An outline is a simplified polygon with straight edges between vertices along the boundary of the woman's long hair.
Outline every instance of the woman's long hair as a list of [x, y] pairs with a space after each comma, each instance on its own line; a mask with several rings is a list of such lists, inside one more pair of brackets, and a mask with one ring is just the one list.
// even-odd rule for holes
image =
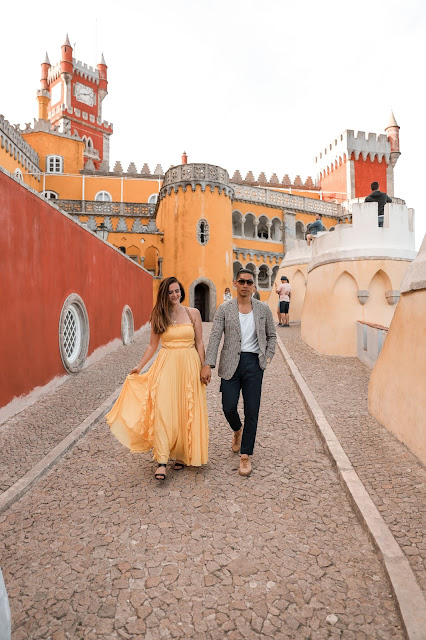
[[181, 292], [180, 303], [185, 299], [185, 292], [183, 287], [176, 277], [167, 277], [160, 284], [156, 302], [151, 314], [151, 324], [155, 334], [162, 334], [172, 324], [171, 315], [171, 306], [169, 294], [169, 288], [171, 284], [178, 283]]

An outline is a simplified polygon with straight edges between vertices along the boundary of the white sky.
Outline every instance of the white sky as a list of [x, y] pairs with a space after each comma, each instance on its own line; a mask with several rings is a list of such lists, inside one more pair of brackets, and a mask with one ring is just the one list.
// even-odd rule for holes
[[64, 9], [59, 3], [43, 11], [27, 0], [21, 0], [18, 8], [10, 2], [2, 10], [0, 110], [12, 124], [30, 122], [37, 114], [36, 91], [39, 87], [40, 65], [47, 49], [52, 65], [60, 59], [60, 48], [68, 31], [75, 57], [95, 67], [103, 50], [108, 67], [109, 93], [103, 104], [103, 118], [115, 124], [111, 143], [111, 168], [120, 159], [124, 169], [134, 160], [139, 170], [146, 161], [152, 171], [159, 162], [165, 171], [170, 165], [179, 164], [182, 151], [187, 150], [189, 162], [206, 162], [223, 166], [231, 175], [238, 168], [243, 176], [251, 169], [256, 177], [260, 173], [306, 177], [314, 174], [314, 156], [346, 128], [383, 134], [392, 108], [400, 128], [401, 156], [395, 168], [395, 194], [416, 210], [416, 243], [419, 247], [426, 230], [422, 144], [418, 143], [419, 128], [424, 125], [424, 69], [426, 61], [426, 4], [421, 0], [360, 0], [352, 3], [341, 0], [306, 1], [270, 0], [195, 0], [87, 1], [75, 0]]

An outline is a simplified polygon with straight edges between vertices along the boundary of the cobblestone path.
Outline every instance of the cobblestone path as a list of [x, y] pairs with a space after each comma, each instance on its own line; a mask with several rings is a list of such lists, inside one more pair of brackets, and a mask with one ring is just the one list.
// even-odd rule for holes
[[110, 395], [125, 378], [129, 370], [129, 363], [136, 364], [149, 339], [149, 331], [142, 331], [131, 345], [119, 348], [106, 356], [99, 362], [84, 370], [76, 376], [72, 376], [60, 387], [0, 426], [0, 451], [7, 452], [6, 456], [2, 455], [0, 459], [0, 494], [21, 477], [76, 427]]
[[319, 355], [300, 339], [300, 325], [288, 328], [278, 329], [279, 334], [290, 354], [315, 396], [350, 460], [393, 535], [405, 553], [422, 589], [426, 594], [426, 470], [416, 457], [368, 412], [368, 386], [370, 370], [355, 358], [342, 358]]
[[[216, 373], [208, 390], [211, 437], [210, 461], [204, 468], [170, 472], [167, 481], [160, 485], [152, 479], [154, 467], [148, 454], [133, 455], [125, 451], [103, 423], [96, 426], [69, 454], [22, 499], [0, 515], [0, 558], [12, 609], [15, 640], [32, 638], [105, 640], [125, 638], [152, 640], [160, 638], [241, 639], [293, 638], [298, 640], [330, 638], [399, 640], [404, 637], [394, 601], [378, 558], [349, 504], [315, 432], [279, 352], [266, 373], [253, 473], [248, 479], [237, 476], [238, 458], [230, 452], [230, 434], [221, 412]], [[30, 410], [41, 425], [46, 406], [46, 399]], [[95, 375], [81, 392], [100, 395]], [[128, 349], [128, 370], [135, 360], [134, 348]], [[113, 354], [94, 367], [101, 369], [117, 356]]]

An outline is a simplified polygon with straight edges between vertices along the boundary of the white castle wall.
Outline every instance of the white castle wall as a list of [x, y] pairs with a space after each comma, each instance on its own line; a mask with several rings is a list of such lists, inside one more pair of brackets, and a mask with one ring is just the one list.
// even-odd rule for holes
[[322, 236], [315, 240], [312, 251], [312, 259], [309, 265], [309, 271], [322, 264], [334, 261], [368, 259], [380, 259], [413, 260], [415, 256], [414, 209], [408, 209], [405, 205], [392, 203], [385, 206], [383, 227], [378, 227], [378, 207], [376, 203], [361, 203], [352, 205], [352, 224], [344, 224], [336, 225], [335, 230]]
[[386, 204], [383, 228], [378, 227], [377, 204], [373, 203], [353, 204], [352, 210], [353, 220], [351, 225], [337, 225], [334, 231], [314, 240], [311, 259], [308, 265], [308, 280], [301, 322], [302, 338], [318, 352], [330, 355], [356, 356], [356, 322], [360, 321], [389, 327], [398, 300], [401, 283], [408, 266], [416, 255], [414, 241], [414, 211], [401, 204]]

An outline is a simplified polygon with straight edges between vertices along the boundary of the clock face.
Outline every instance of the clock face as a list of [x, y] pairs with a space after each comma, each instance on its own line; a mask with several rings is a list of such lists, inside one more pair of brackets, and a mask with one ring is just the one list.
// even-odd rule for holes
[[75, 85], [75, 96], [78, 101], [88, 105], [89, 106], [94, 106], [95, 102], [95, 96], [94, 92], [92, 88], [77, 82]]

